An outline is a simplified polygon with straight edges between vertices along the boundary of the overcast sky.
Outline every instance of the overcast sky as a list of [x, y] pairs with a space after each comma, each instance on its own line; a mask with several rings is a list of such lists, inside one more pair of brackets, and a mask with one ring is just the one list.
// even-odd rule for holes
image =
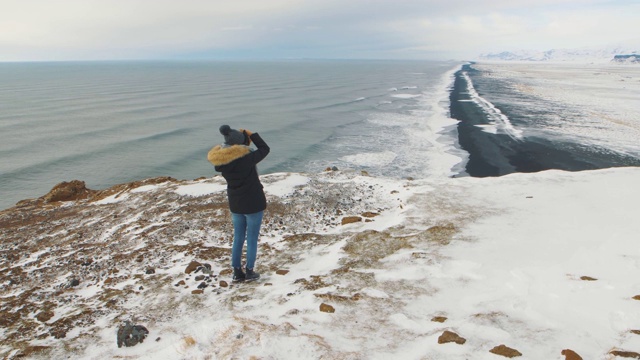
[[542, 50], [606, 45], [637, 39], [640, 19], [640, 0], [346, 0], [34, 0], [0, 0], [0, 61], [132, 59], [196, 59], [337, 58], [422, 59], [474, 59], [479, 53], [509, 50]]

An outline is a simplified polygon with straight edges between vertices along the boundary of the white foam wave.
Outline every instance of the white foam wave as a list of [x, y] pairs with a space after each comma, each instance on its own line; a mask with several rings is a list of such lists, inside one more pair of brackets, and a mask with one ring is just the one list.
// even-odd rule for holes
[[416, 98], [422, 96], [419, 94], [395, 94], [390, 96], [397, 98], [405, 99]]
[[514, 127], [509, 118], [505, 115], [489, 101], [480, 96], [475, 89], [471, 80], [466, 71], [461, 74], [467, 83], [467, 90], [472, 101], [482, 108], [485, 112], [487, 114], [488, 120], [492, 121], [491, 125], [495, 126], [497, 132], [498, 131], [504, 133], [517, 140], [521, 140], [523, 137], [522, 132]]
[[417, 86], [407, 86], [400, 88], [403, 90], [413, 89], [417, 89], [419, 87]]
[[340, 160], [347, 162], [356, 166], [374, 167], [385, 166], [390, 164], [397, 158], [397, 154], [389, 150], [381, 152], [363, 153], [351, 155], [343, 156]]
[[458, 120], [451, 118], [450, 113], [450, 93], [455, 80], [455, 73], [461, 68], [456, 65], [444, 74], [431, 90], [427, 90], [422, 94], [426, 95], [420, 100], [424, 104], [423, 108], [428, 109], [426, 116], [428, 128], [415, 134], [425, 139], [429, 142], [423, 146], [429, 146], [428, 152], [424, 152], [423, 160], [426, 164], [422, 176], [427, 177], [442, 177], [463, 174], [469, 154], [459, 146], [457, 128]]
[[394, 113], [384, 112], [372, 114], [367, 118], [367, 122], [381, 127], [380, 134], [375, 137], [369, 136], [367, 141], [392, 150], [395, 157], [388, 152], [363, 154], [344, 157], [340, 160], [356, 165], [379, 166], [388, 162], [388, 166], [381, 169], [372, 169], [374, 173], [378, 170], [385, 175], [392, 173], [418, 178], [447, 177], [463, 173], [468, 157], [468, 153], [460, 148], [458, 141], [457, 127], [458, 121], [449, 116], [450, 101], [449, 96], [455, 78], [454, 74], [460, 69], [458, 65], [442, 75], [439, 82], [428, 84], [420, 95], [416, 109], [406, 113]]
[[482, 129], [482, 131], [493, 134], [498, 134], [498, 130], [497, 126], [490, 124], [480, 124], [482, 125], [477, 125], [475, 126]]
[[403, 126], [412, 126], [417, 124], [418, 120], [415, 116], [407, 114], [389, 113], [380, 113], [378, 114], [373, 114], [366, 120], [369, 122], [378, 125], [388, 127]]

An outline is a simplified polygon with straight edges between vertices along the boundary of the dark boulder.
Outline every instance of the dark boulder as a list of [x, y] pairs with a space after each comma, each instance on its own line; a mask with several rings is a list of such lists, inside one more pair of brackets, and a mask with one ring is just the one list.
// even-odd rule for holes
[[128, 347], [134, 346], [138, 344], [143, 342], [146, 337], [149, 333], [148, 329], [141, 325], [132, 325], [128, 320], [124, 325], [119, 328], [117, 332], [117, 344], [119, 348], [123, 346]]

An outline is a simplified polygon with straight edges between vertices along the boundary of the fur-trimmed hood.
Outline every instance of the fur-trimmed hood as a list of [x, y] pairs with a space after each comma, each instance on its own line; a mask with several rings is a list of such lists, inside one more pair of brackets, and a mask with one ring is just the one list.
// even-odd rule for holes
[[217, 145], [210, 150], [207, 157], [209, 161], [215, 166], [215, 170], [221, 173], [227, 183], [227, 194], [229, 202], [229, 208], [232, 213], [239, 214], [253, 214], [265, 210], [267, 205], [265, 196], [256, 165], [266, 157], [270, 153], [270, 148], [259, 135], [258, 133], [253, 133], [249, 136], [257, 148], [256, 150], [251, 150], [247, 145]]
[[227, 147], [223, 147], [222, 145], [217, 145], [211, 149], [208, 153], [207, 160], [215, 166], [220, 166], [228, 164], [235, 160], [244, 156], [251, 152], [249, 146], [241, 145], [235, 145]]

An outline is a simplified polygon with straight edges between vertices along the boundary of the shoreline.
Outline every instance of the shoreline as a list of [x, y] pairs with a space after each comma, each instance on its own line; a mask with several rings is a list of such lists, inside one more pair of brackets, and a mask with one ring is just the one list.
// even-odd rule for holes
[[482, 108], [474, 101], [468, 90], [470, 85], [463, 75], [468, 74], [468, 80], [478, 75], [479, 71], [474, 69], [473, 63], [464, 65], [455, 74], [454, 82], [450, 95], [450, 113], [452, 118], [458, 120], [458, 141], [463, 150], [470, 154], [465, 169], [468, 175], [474, 177], [488, 177], [505, 175], [516, 172], [529, 173], [553, 169], [569, 171], [579, 171], [628, 166], [640, 166], [640, 159], [620, 154], [610, 150], [573, 142], [566, 140], [550, 139], [537, 136], [525, 136], [521, 138], [515, 138], [506, 133], [484, 131], [483, 127], [494, 127], [495, 125]]

